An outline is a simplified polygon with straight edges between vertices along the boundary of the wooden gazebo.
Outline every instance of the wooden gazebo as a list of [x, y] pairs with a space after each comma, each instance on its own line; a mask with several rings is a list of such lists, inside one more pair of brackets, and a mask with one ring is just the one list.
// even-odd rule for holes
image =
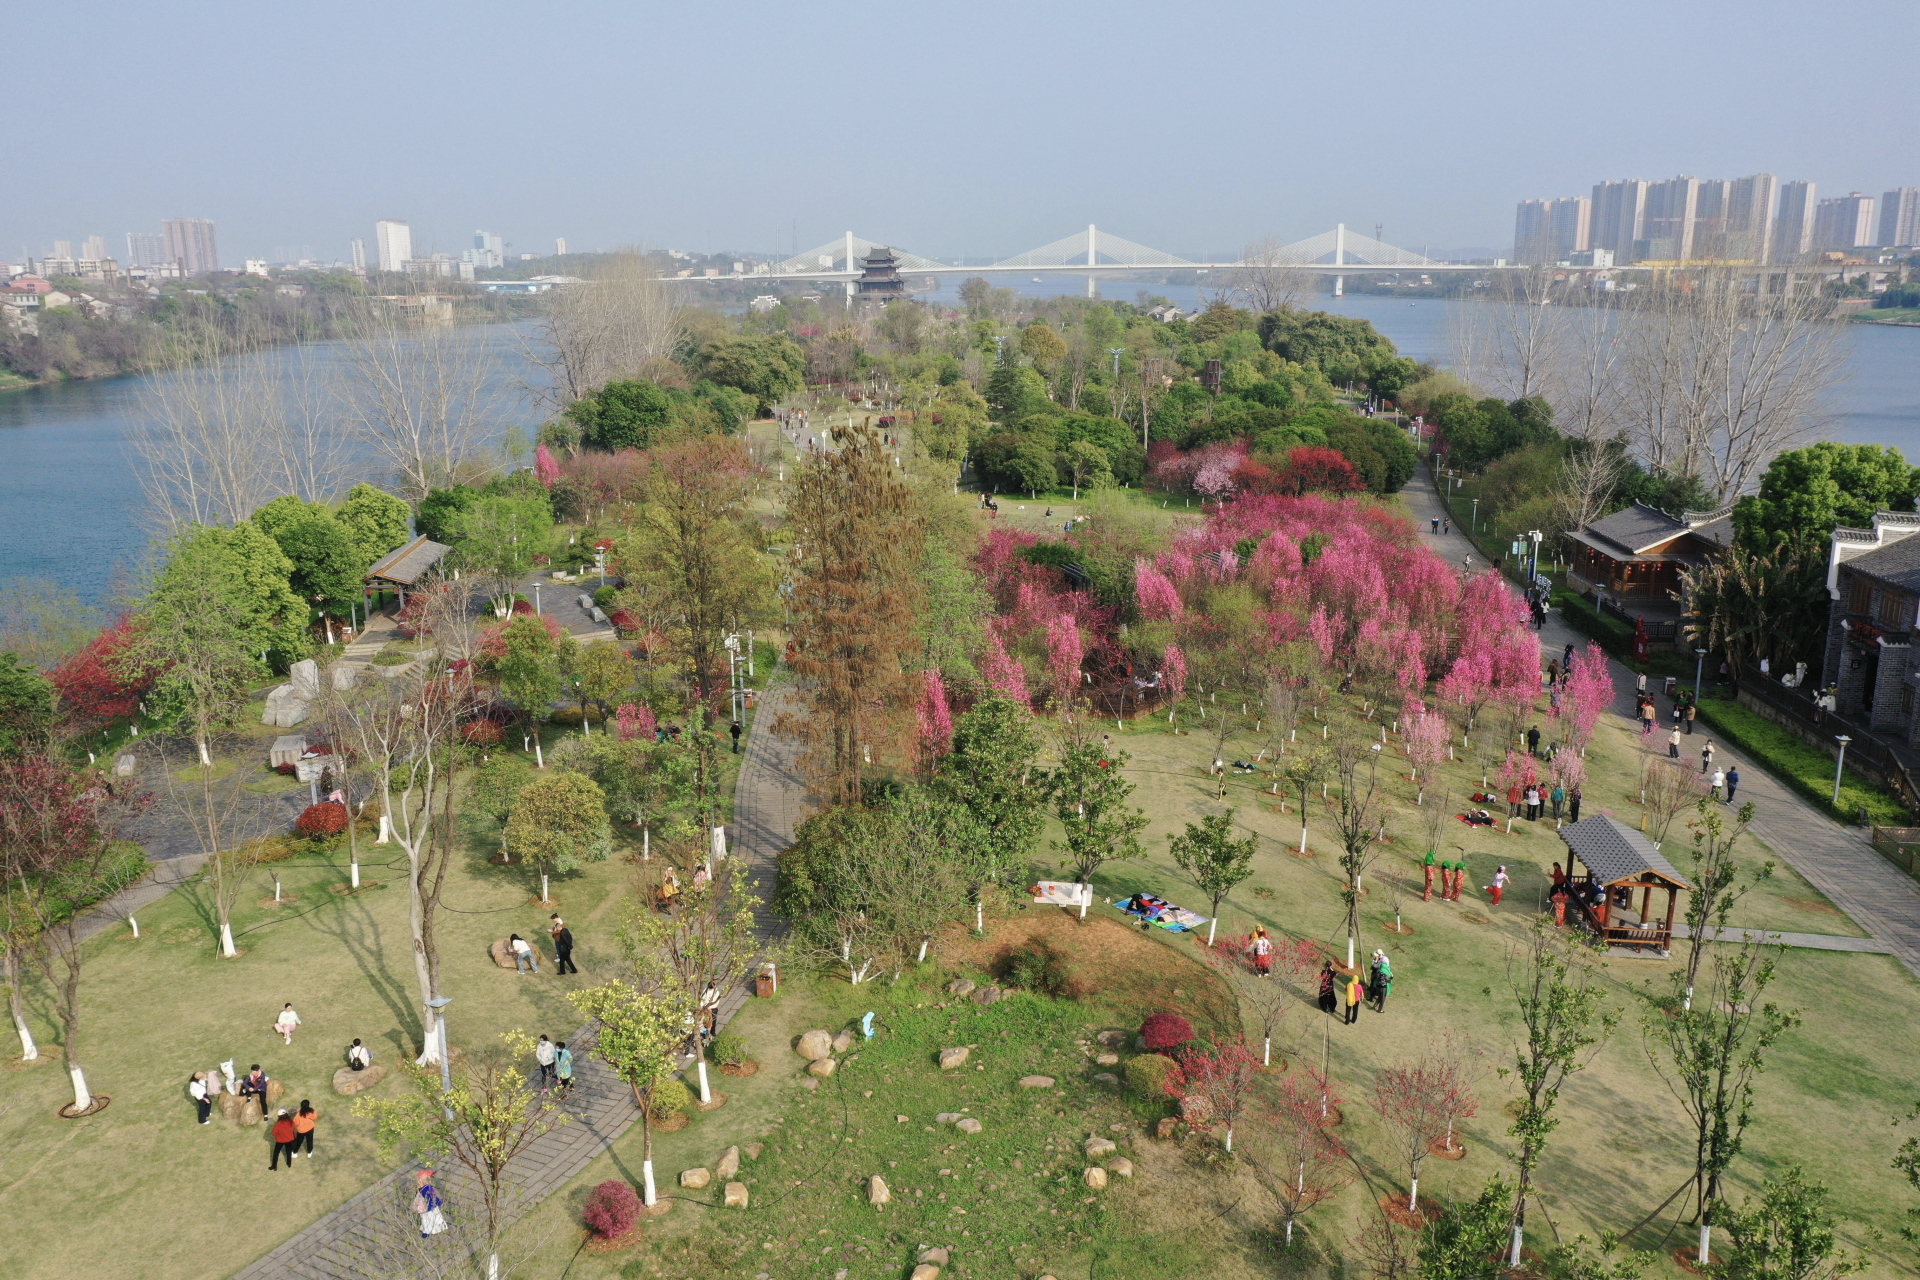
[[[1691, 888], [1643, 833], [1602, 814], [1562, 827], [1559, 833], [1574, 861], [1586, 872], [1575, 876], [1570, 864], [1567, 890], [1580, 918], [1607, 944], [1641, 950], [1650, 947], [1664, 954], [1670, 951], [1678, 893]], [[1651, 913], [1651, 893], [1656, 889], [1665, 890], [1664, 918]], [[1636, 910], [1634, 889], [1640, 890]]]
[[400, 604], [404, 607], [407, 590], [415, 585], [438, 564], [451, 548], [420, 535], [383, 556], [370, 567], [363, 579], [363, 599], [378, 592], [393, 591], [398, 593]]

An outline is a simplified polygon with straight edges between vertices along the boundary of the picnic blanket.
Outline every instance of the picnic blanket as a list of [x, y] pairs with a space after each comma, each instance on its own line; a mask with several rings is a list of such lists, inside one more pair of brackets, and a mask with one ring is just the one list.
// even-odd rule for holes
[[1083, 900], [1083, 886], [1077, 883], [1042, 880], [1030, 887], [1036, 905], [1055, 905], [1071, 907], [1079, 907]]
[[1114, 901], [1111, 905], [1137, 919], [1176, 932], [1194, 930], [1207, 923], [1209, 918], [1182, 908], [1152, 894], [1141, 892]]

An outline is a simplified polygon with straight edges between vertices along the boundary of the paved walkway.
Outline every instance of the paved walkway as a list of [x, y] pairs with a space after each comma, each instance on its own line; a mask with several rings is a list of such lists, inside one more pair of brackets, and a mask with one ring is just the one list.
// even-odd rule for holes
[[[1798, 933], [1728, 926], [1708, 928], [1708, 940], [1742, 942], [1750, 935], [1757, 935], [1768, 944], [1800, 948], [1878, 954], [1893, 954], [1893, 945], [1876, 939], [1834, 935]], [[1675, 938], [1690, 938], [1690, 927], [1682, 923], [1675, 926], [1674, 933]]]
[[[453, 1239], [455, 1233], [423, 1243], [406, 1208], [412, 1197], [412, 1165], [384, 1177], [234, 1276], [234, 1280], [360, 1280], [369, 1275], [414, 1274], [423, 1256], [439, 1251], [446, 1259], [474, 1242]], [[566, 1185], [626, 1132], [640, 1117], [629, 1089], [589, 1053], [594, 1033], [584, 1028], [567, 1038], [575, 1053], [576, 1087], [564, 1106], [571, 1121], [546, 1135], [510, 1167], [509, 1178], [521, 1191], [508, 1212], [510, 1220]], [[796, 771], [797, 744], [773, 735], [774, 718], [791, 704], [784, 685], [762, 694], [736, 784], [736, 820], [729, 847], [732, 856], [743, 859], [763, 899], [772, 894], [774, 857], [789, 844], [803, 811], [804, 793]], [[456, 1220], [477, 1214], [476, 1189], [445, 1167], [440, 1185]], [[743, 1005], [749, 994], [745, 983], [724, 998], [718, 1012], [721, 1026]], [[775, 937], [782, 926], [769, 912], [761, 912], [755, 922], [763, 938]]]
[[[1891, 865], [1869, 843], [1865, 831], [1842, 825], [1816, 809], [1753, 761], [1740, 761], [1750, 766], [1743, 770], [1738, 796], [1755, 803], [1755, 836], [1920, 977], [1920, 883]], [[1462, 533], [1430, 535], [1430, 519], [1447, 515], [1424, 466], [1402, 495], [1422, 534], [1443, 558], [1455, 565], [1470, 554], [1476, 571], [1484, 571], [1488, 563]], [[1541, 635], [1543, 654], [1558, 657], [1568, 642], [1583, 650], [1588, 638], [1552, 612]], [[1616, 660], [1608, 658], [1616, 692], [1614, 711], [1633, 724], [1635, 674]], [[1725, 768], [1742, 759], [1722, 744], [1717, 744], [1716, 765]], [[1705, 736], [1695, 733], [1694, 754]]]

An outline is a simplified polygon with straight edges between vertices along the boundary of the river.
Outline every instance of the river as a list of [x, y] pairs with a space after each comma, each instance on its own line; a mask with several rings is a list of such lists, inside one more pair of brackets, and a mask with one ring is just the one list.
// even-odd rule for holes
[[[140, 515], [145, 506], [127, 445], [140, 429], [144, 376], [68, 383], [0, 394], [0, 578], [53, 578], [94, 602], [110, 601], [128, 583], [150, 540]], [[1831, 396], [1830, 420], [1821, 437], [1845, 442], [1895, 445], [1911, 460], [1920, 460], [1920, 329], [1850, 325], [1843, 338], [1849, 361], [1848, 375]], [[1447, 321], [1455, 308], [1473, 303], [1366, 295], [1317, 298], [1315, 307], [1367, 319], [1405, 354], [1421, 361], [1445, 361]], [[516, 325], [497, 325], [485, 331], [498, 364], [496, 410], [502, 431], [516, 424], [530, 432], [542, 417], [518, 387], [531, 377]], [[1049, 275], [1041, 283], [1015, 276], [1008, 282], [1023, 293], [1048, 296], [1072, 289], [1078, 278]], [[1161, 285], [1148, 290], [1189, 309], [1199, 301], [1194, 287]], [[1139, 286], [1110, 281], [1108, 296], [1131, 299]], [[951, 301], [959, 285], [949, 279], [930, 299]], [[286, 361], [287, 351], [270, 351], [248, 359]], [[338, 347], [319, 343], [323, 361]]]

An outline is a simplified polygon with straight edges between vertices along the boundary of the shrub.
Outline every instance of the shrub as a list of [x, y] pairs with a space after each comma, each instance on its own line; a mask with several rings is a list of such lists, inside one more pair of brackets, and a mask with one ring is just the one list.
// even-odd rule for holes
[[743, 1037], [733, 1033], [722, 1033], [714, 1037], [711, 1043], [711, 1052], [714, 1060], [718, 1063], [737, 1066], [742, 1065], [748, 1060], [746, 1045]]
[[345, 806], [337, 802], [328, 801], [308, 806], [297, 818], [294, 827], [296, 833], [310, 839], [323, 839], [337, 835], [345, 831], [348, 820], [348, 812]]
[[583, 1212], [584, 1223], [602, 1239], [614, 1239], [624, 1236], [633, 1229], [641, 1208], [640, 1198], [628, 1183], [615, 1179], [599, 1183], [588, 1196]]
[[693, 1095], [687, 1085], [678, 1080], [668, 1079], [658, 1083], [653, 1089], [651, 1113], [655, 1119], [664, 1119], [678, 1112], [684, 1111], [692, 1105]]
[[1029, 941], [1002, 958], [1002, 979], [1014, 987], [1059, 998], [1076, 999], [1085, 994], [1087, 986], [1076, 977], [1069, 958], [1043, 941], [1035, 939]]
[[268, 836], [257, 839], [244, 847], [245, 854], [258, 864], [269, 864], [289, 860], [302, 850], [300, 843], [291, 837]]
[[606, 611], [611, 606], [617, 594], [617, 588], [607, 585], [598, 588], [593, 594], [593, 600], [596, 606]]
[[1128, 1061], [1124, 1069], [1125, 1079], [1128, 1086], [1141, 1096], [1156, 1099], [1166, 1097], [1166, 1084], [1176, 1065], [1172, 1059], [1158, 1054], [1149, 1053], [1135, 1057]]
[[[578, 727], [582, 721], [581, 709], [577, 707], [569, 707], [553, 711], [548, 718], [550, 724], [565, 727]], [[605, 722], [605, 713], [597, 706], [589, 705], [586, 718], [591, 724], [599, 725]]]
[[461, 736], [467, 744], [479, 747], [489, 747], [498, 745], [503, 735], [500, 723], [491, 719], [482, 718], [469, 721], [461, 726]]
[[1193, 1039], [1194, 1033], [1189, 1023], [1177, 1014], [1169, 1013], [1159, 1013], [1148, 1017], [1142, 1025], [1141, 1034], [1146, 1049], [1153, 1051], [1175, 1048]]

